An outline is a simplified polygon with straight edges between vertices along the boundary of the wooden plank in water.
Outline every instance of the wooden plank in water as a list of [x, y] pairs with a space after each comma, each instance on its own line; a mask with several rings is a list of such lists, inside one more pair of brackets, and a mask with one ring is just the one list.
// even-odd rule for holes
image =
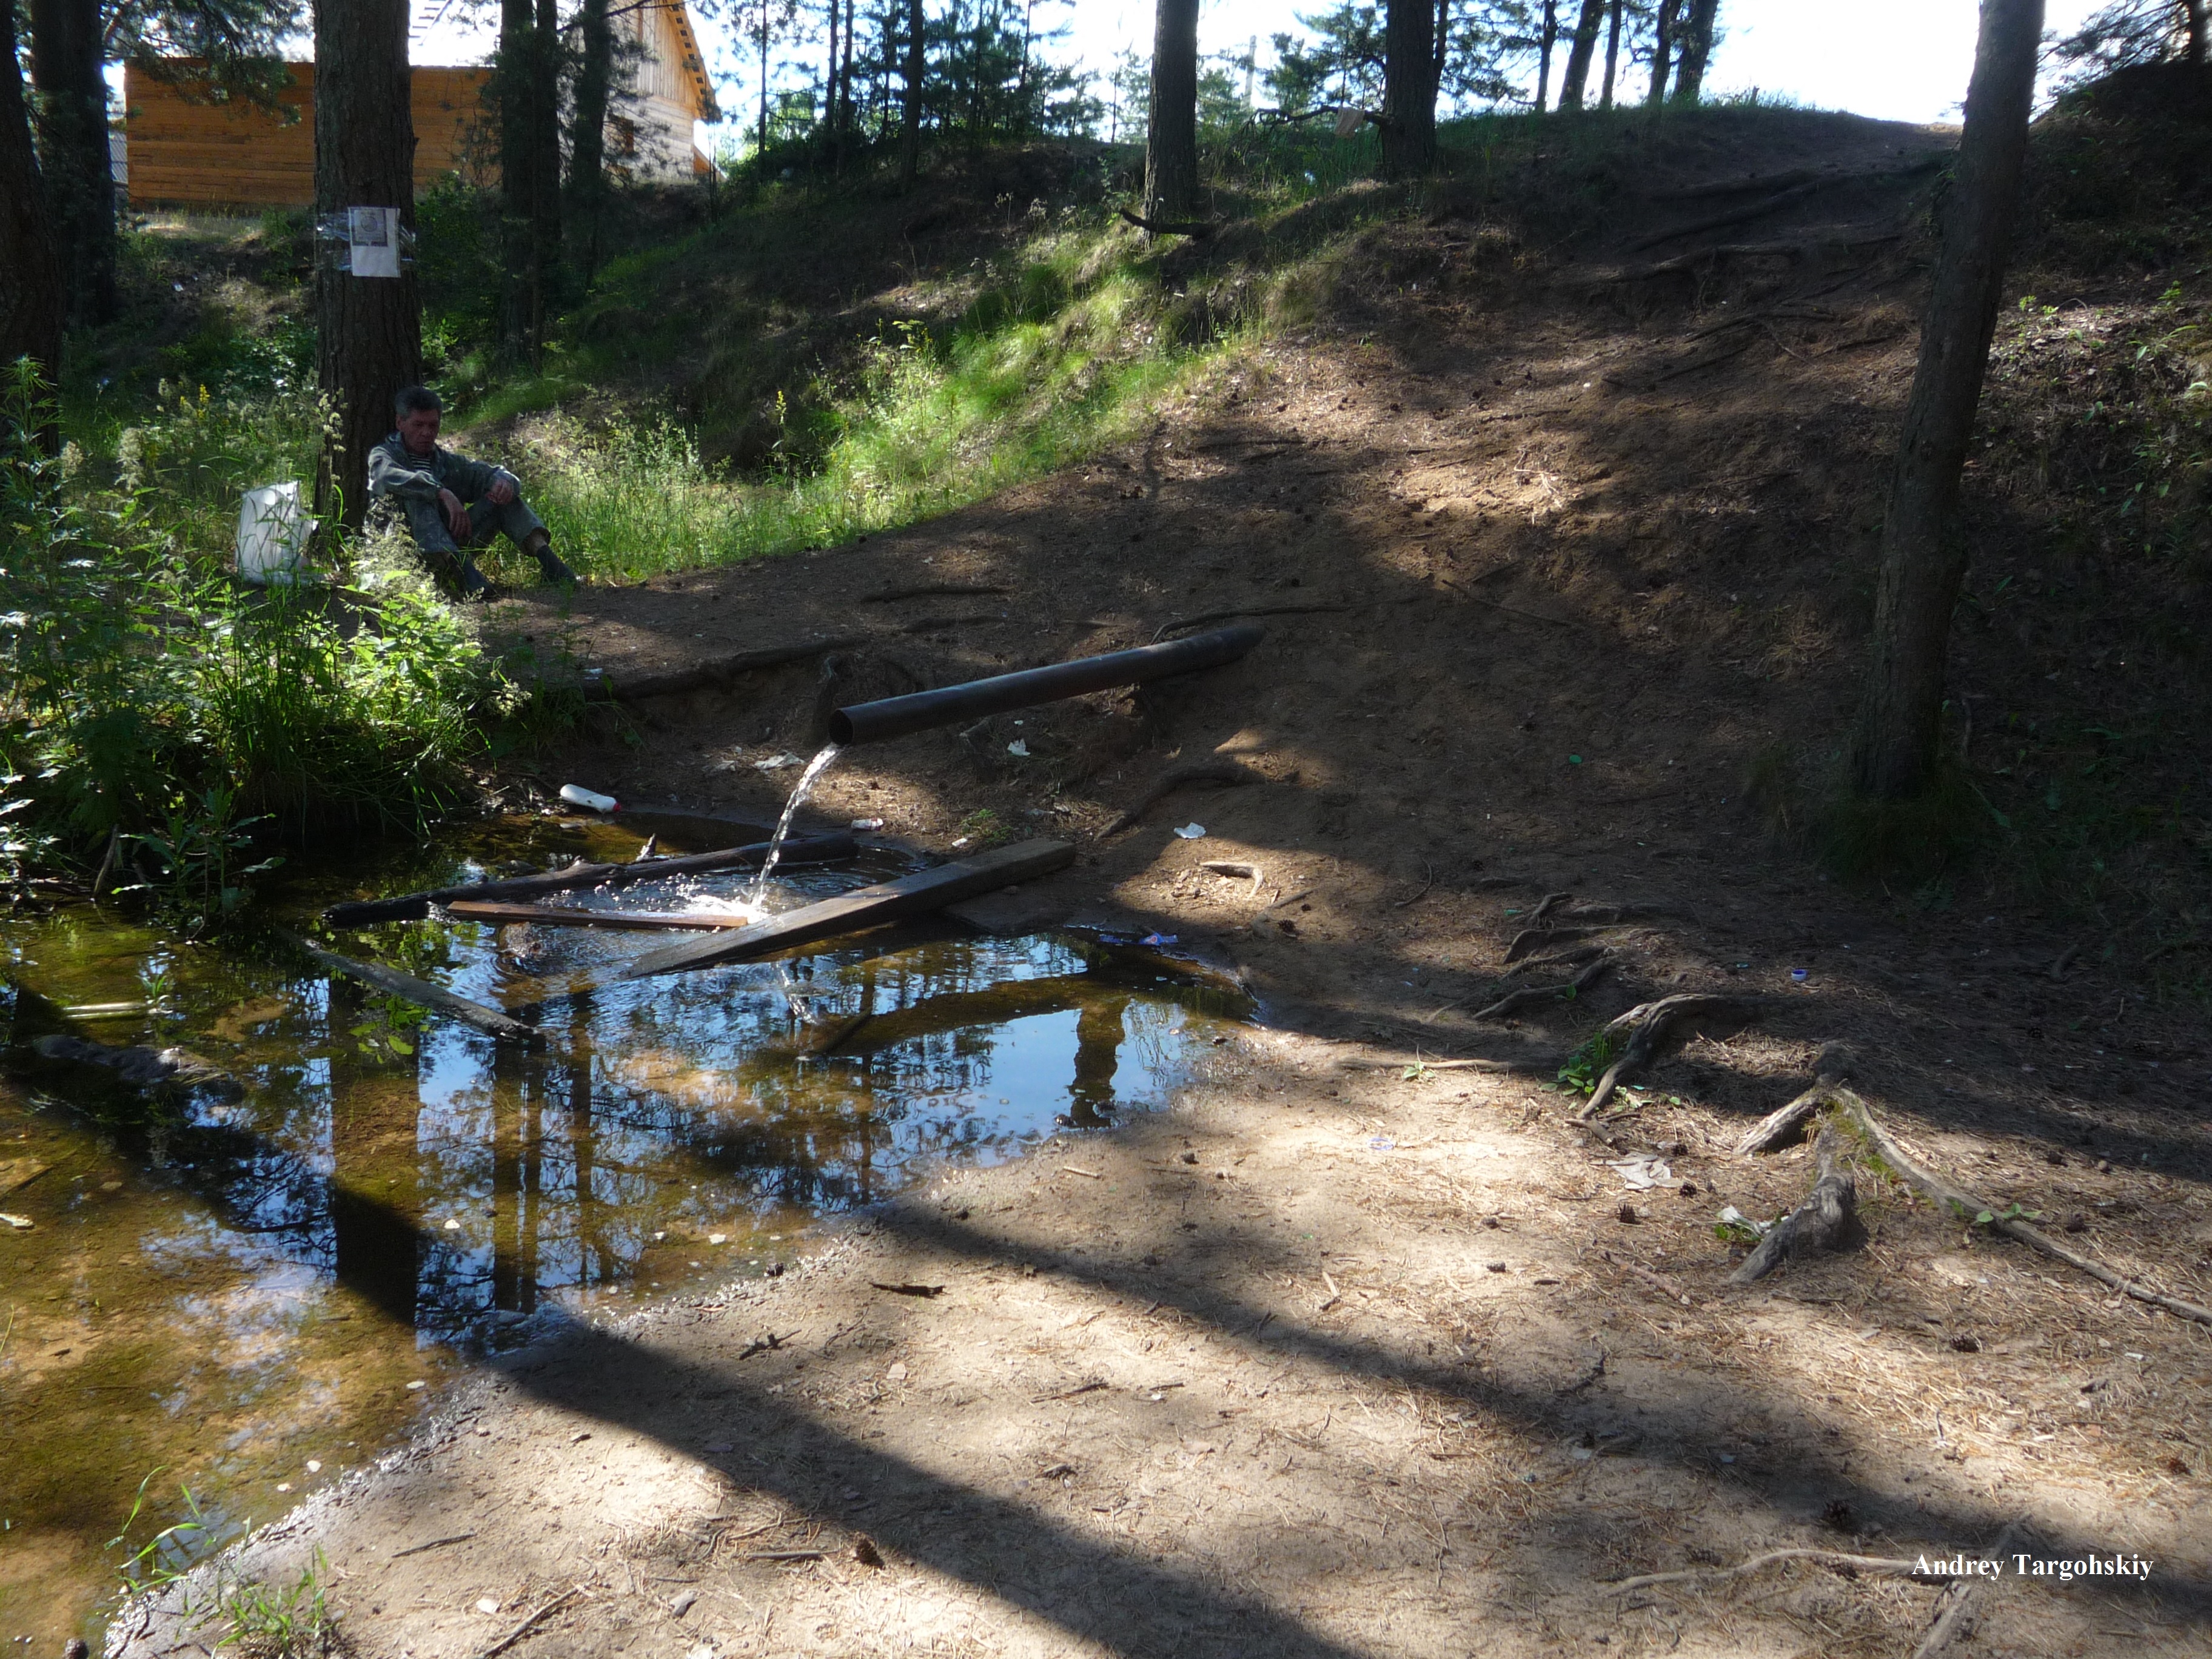
[[1076, 851], [1071, 843], [1039, 838], [820, 901], [708, 940], [675, 945], [646, 954], [619, 976], [632, 979], [750, 959], [941, 909], [969, 897], [1049, 873], [1072, 863]]
[[284, 937], [327, 971], [340, 974], [463, 1022], [495, 1036], [533, 1042], [542, 1041], [543, 1032], [490, 1006], [458, 995], [421, 979], [376, 964], [363, 963], [320, 949], [304, 939], [287, 933]]
[[[757, 866], [771, 844], [764, 842], [719, 851], [622, 864], [580, 862], [556, 872], [369, 900], [342, 902], [325, 908], [323, 920], [333, 926], [356, 927], [374, 922], [424, 919], [433, 904], [527, 898], [545, 893], [585, 887], [607, 886]], [[859, 848], [849, 832], [836, 831], [787, 838], [780, 860], [783, 866], [841, 861], [855, 856]]]
[[538, 905], [457, 899], [443, 907], [453, 919], [501, 925], [527, 924], [648, 931], [683, 930], [706, 931], [735, 929], [750, 925], [758, 918], [710, 913], [671, 913], [595, 910], [573, 906]]

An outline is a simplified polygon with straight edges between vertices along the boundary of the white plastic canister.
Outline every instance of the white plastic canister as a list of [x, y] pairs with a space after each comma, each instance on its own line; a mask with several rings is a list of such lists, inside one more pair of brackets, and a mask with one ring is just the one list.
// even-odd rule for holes
[[299, 559], [315, 521], [302, 511], [300, 483], [289, 482], [248, 490], [243, 497], [236, 546], [236, 569], [240, 580], [257, 586], [289, 585], [301, 579]]

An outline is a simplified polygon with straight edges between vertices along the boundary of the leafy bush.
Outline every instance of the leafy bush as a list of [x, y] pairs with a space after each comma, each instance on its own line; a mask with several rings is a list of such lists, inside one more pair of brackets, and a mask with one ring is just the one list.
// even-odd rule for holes
[[478, 714], [506, 690], [459, 619], [416, 584], [393, 583], [371, 592], [240, 586], [221, 562], [241, 480], [265, 482], [269, 453], [290, 432], [282, 410], [219, 422], [210, 399], [188, 399], [125, 447], [123, 476], [112, 489], [88, 488], [80, 469], [39, 447], [44, 391], [19, 364], [0, 408], [0, 664], [7, 690], [0, 708], [0, 770], [12, 777], [8, 858], [18, 876], [29, 866], [111, 869], [200, 925], [237, 909], [252, 871], [249, 828], [292, 835], [331, 818], [406, 822], [447, 809], [461, 797], [461, 760], [481, 744]]

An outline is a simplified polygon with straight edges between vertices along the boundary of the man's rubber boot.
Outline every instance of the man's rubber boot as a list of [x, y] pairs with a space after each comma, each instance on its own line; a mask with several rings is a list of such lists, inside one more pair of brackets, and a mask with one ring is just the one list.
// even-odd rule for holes
[[541, 530], [530, 537], [525, 549], [538, 562], [544, 582], [550, 585], [574, 587], [578, 582], [577, 575], [552, 550], [549, 533]]

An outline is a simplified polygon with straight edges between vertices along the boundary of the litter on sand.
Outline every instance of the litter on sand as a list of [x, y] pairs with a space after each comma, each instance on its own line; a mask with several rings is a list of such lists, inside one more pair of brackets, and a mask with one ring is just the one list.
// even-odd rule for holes
[[756, 770], [771, 771], [805, 764], [800, 757], [785, 752], [753, 763]]
[[1187, 825], [1176, 827], [1174, 830], [1175, 835], [1182, 839], [1191, 840], [1203, 838], [1207, 833], [1204, 826], [1194, 822]]
[[1627, 1188], [1632, 1190], [1647, 1189], [1672, 1181], [1671, 1170], [1665, 1162], [1653, 1155], [1638, 1155], [1627, 1158], [1611, 1162], [1610, 1166], [1620, 1174]]

